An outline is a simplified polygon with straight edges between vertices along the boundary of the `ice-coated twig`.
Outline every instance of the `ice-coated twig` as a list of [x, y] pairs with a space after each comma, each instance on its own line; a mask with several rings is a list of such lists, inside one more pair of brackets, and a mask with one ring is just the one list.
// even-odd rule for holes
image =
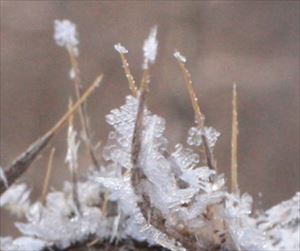
[[[174, 52], [174, 57], [176, 58], [183, 75], [184, 79], [190, 98], [194, 112], [195, 117], [195, 121], [197, 125], [199, 131], [203, 131], [205, 122], [205, 117], [203, 113], [201, 111], [197, 96], [193, 86], [191, 76], [185, 65], [186, 60], [184, 56], [181, 55], [179, 51]], [[206, 160], [207, 164], [209, 168], [215, 170], [217, 169], [213, 154], [210, 147], [208, 143], [208, 140], [206, 134], [202, 133], [201, 134]]]
[[130, 70], [129, 64], [124, 54], [128, 53], [128, 50], [119, 43], [115, 45], [114, 46], [115, 50], [119, 53], [121, 58], [122, 64], [123, 70], [124, 68], [125, 75], [128, 81], [129, 87], [132, 93], [132, 95], [136, 97], [138, 93], [138, 89], [135, 82], [134, 78]]
[[232, 126], [231, 145], [231, 189], [233, 193], [237, 193], [239, 189], [238, 182], [238, 172], [237, 167], [238, 169], [237, 158], [237, 150], [238, 130], [238, 124], [237, 101], [237, 97], [236, 84], [233, 85], [232, 104]]
[[[55, 27], [54, 38], [58, 45], [66, 48], [69, 55], [71, 65], [70, 76], [74, 83], [75, 93], [77, 101], [82, 94], [82, 89], [80, 73], [79, 64], [77, 59], [78, 55], [78, 47], [79, 42], [78, 37], [78, 33], [76, 29], [76, 25], [68, 20], [61, 20], [63, 21], [55, 20]], [[83, 138], [92, 162], [92, 163], [96, 169], [100, 168], [99, 164], [91, 139], [91, 134], [89, 126], [89, 122], [86, 110], [86, 105], [84, 102], [79, 109], [79, 116], [83, 134]]]
[[47, 146], [49, 142], [53, 137], [65, 124], [69, 118], [92, 93], [99, 85], [104, 75], [99, 75], [94, 82], [85, 92], [80, 98], [64, 116], [46, 133], [32, 144], [8, 166], [5, 170], [5, 175], [7, 179], [7, 187], [5, 183], [1, 178], [0, 183], [0, 195], [24, 173], [31, 164], [42, 150]]
[[[81, 143], [76, 141], [77, 132], [74, 129], [73, 120], [73, 116], [70, 116], [69, 121], [67, 140], [68, 144], [66, 157], [64, 162], [68, 163], [70, 172], [71, 172], [72, 183], [72, 198], [73, 200], [78, 214], [81, 214], [80, 204], [78, 196], [78, 179], [77, 175], [78, 163], [78, 149], [80, 144]], [[69, 110], [72, 106], [72, 99], [70, 99], [69, 106]]]

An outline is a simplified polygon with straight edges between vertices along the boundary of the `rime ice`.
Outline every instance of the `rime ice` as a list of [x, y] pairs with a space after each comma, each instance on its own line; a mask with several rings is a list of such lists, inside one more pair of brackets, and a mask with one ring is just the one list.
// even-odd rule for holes
[[175, 51], [173, 55], [175, 55], [173, 56], [181, 62], [184, 63], [186, 62], [186, 58], [178, 51]]
[[124, 54], [128, 53], [128, 50], [123, 46], [119, 43], [117, 44], [115, 44], [114, 47], [116, 51], [122, 54]]
[[156, 38], [157, 34], [157, 26], [154, 26], [151, 30], [148, 38], [145, 40], [143, 48], [144, 55], [144, 59], [143, 68], [146, 69], [148, 68], [149, 63], [153, 64], [155, 61], [157, 53], [158, 42]]
[[54, 39], [59, 46], [64, 47], [68, 49], [71, 47], [75, 49], [78, 45], [79, 43], [78, 34], [76, 29], [76, 25], [68, 20], [55, 20], [54, 23]]

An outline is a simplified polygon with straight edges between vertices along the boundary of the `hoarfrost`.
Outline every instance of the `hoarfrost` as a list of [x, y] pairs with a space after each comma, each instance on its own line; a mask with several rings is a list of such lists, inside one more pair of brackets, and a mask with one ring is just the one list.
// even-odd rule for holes
[[197, 127], [193, 127], [189, 129], [187, 143], [192, 146], [199, 146], [203, 143], [202, 140], [202, 136], [204, 135], [207, 139], [209, 147], [212, 148], [214, 147], [216, 143], [218, 138], [221, 134], [216, 130], [212, 127], [204, 127], [203, 129], [195, 128]]
[[149, 65], [149, 63], [153, 64], [155, 61], [157, 53], [158, 42], [156, 37], [157, 35], [157, 26], [154, 26], [151, 30], [148, 38], [145, 40], [143, 48], [144, 56], [143, 70], [144, 69], [148, 69]]
[[128, 53], [128, 50], [123, 46], [119, 43], [114, 45], [115, 50], [121, 54], [125, 54]]
[[5, 174], [5, 172], [1, 166], [0, 167], [0, 180], [2, 180], [3, 181], [5, 186], [8, 187], [8, 183], [7, 178]]
[[67, 49], [71, 48], [71, 47], [77, 50], [77, 47], [79, 43], [78, 34], [76, 29], [76, 25], [68, 20], [55, 20], [54, 23], [54, 39], [59, 46], [64, 47]]
[[175, 51], [173, 55], [175, 55], [173, 56], [181, 62], [184, 63], [186, 62], [186, 58], [178, 51]]
[[13, 185], [2, 194], [0, 198], [0, 207], [2, 207], [6, 208], [13, 214], [14, 214], [19, 217], [23, 216], [29, 207], [30, 206], [30, 202], [29, 198], [31, 193], [28, 189], [26, 184], [22, 183], [21, 184]]

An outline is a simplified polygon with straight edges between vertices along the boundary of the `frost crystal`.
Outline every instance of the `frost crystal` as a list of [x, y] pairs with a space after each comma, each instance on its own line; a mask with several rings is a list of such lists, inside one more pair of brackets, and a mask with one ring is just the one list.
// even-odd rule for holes
[[173, 55], [175, 55], [173, 56], [181, 62], [184, 63], [186, 62], [186, 58], [178, 51], [175, 51]]
[[297, 192], [295, 196], [291, 199], [283, 202], [275, 206], [268, 210], [262, 215], [257, 219], [257, 223], [258, 229], [265, 232], [272, 245], [273, 250], [299, 250], [300, 244], [300, 240], [299, 236], [300, 230], [300, 192]]
[[3, 181], [5, 186], [8, 187], [8, 182], [4, 171], [2, 167], [0, 165], [0, 180], [2, 180]]
[[54, 28], [55, 30], [54, 35], [54, 39], [59, 46], [64, 47], [68, 49], [71, 47], [75, 49], [76, 47], [76, 50], [79, 43], [78, 34], [76, 29], [76, 25], [68, 20], [55, 20], [54, 23]]
[[30, 192], [28, 189], [26, 184], [22, 183], [17, 185], [13, 185], [1, 195], [0, 200], [0, 207], [4, 207], [8, 209], [12, 214], [14, 214], [19, 217], [23, 216], [29, 207], [30, 203], [29, 196], [30, 196]]
[[212, 127], [204, 127], [204, 129], [200, 129], [195, 127], [193, 127], [189, 129], [187, 143], [192, 146], [199, 146], [203, 143], [202, 140], [202, 136], [205, 135], [207, 139], [209, 147], [212, 148], [214, 147], [220, 134], [218, 131], [217, 131]]
[[119, 43], [114, 45], [115, 50], [121, 54], [125, 54], [128, 53], [128, 50]]
[[68, 140], [67, 138], [68, 144], [68, 150], [67, 152], [65, 161], [69, 164], [69, 168], [72, 170], [76, 170], [77, 169], [78, 161], [78, 150], [80, 143], [81, 142], [76, 142], [76, 138], [77, 132], [74, 130], [72, 125], [70, 125], [68, 129]]
[[41, 240], [29, 237], [21, 237], [14, 240], [10, 237], [0, 237], [0, 244], [1, 250], [6, 251], [39, 251], [46, 247], [46, 242]]
[[155, 61], [157, 53], [158, 42], [156, 38], [157, 34], [157, 26], [156, 26], [151, 29], [151, 30], [148, 38], [145, 40], [143, 48], [144, 56], [144, 60], [143, 67], [144, 69], [148, 69], [149, 63], [153, 64]]
[[[25, 184], [12, 185], [0, 198], [0, 206], [19, 216], [25, 217], [24, 221], [14, 223], [22, 236], [16, 239], [9, 237], [0, 238], [1, 251], [19, 251], [68, 250], [76, 245], [85, 246], [94, 238], [99, 241], [92, 249], [98, 250], [103, 244], [116, 243], [120, 240], [131, 243], [143, 242], [150, 246], [157, 245], [172, 251], [200, 250], [247, 251], [264, 251], [299, 250], [300, 212], [300, 192], [291, 199], [277, 205], [255, 217], [251, 215], [252, 209], [252, 197], [247, 194], [231, 193], [227, 192], [224, 175], [203, 165], [204, 161], [200, 161], [200, 153], [177, 143], [173, 152], [165, 135], [166, 122], [164, 118], [152, 113], [145, 105], [141, 121], [136, 122], [140, 99], [127, 95], [125, 104], [113, 110], [105, 117], [108, 124], [112, 127], [102, 151], [103, 159], [100, 170], [92, 170], [78, 179], [76, 174], [79, 143], [76, 139], [76, 132], [71, 124], [68, 129], [68, 148], [65, 161], [69, 164], [72, 174], [72, 182], [65, 181], [62, 191], [49, 191], [44, 201], [35, 201], [32, 205], [29, 199], [30, 192]], [[58, 45], [77, 51], [78, 42], [76, 27], [69, 20], [55, 21], [55, 39]], [[192, 146], [201, 146], [205, 138], [211, 151], [220, 135], [213, 127], [198, 128], [193, 126], [188, 132], [187, 143]], [[157, 52], [156, 27], [151, 30], [149, 37], [144, 44], [144, 69], [154, 62]], [[183, 64], [186, 59], [177, 50], [173, 55]], [[120, 53], [128, 53], [121, 44], [116, 44], [115, 49]], [[0, 180], [7, 184], [4, 171], [0, 167]], [[71, 79], [77, 76], [74, 68], [70, 73]], [[124, 247], [119, 250], [131, 250], [131, 247]]]

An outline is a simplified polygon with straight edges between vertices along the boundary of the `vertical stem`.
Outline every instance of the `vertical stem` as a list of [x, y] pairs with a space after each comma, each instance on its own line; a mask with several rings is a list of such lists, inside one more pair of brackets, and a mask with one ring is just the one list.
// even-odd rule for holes
[[231, 146], [231, 186], [232, 192], [237, 193], [239, 189], [238, 184], [238, 172], [237, 167], [238, 169], [237, 158], [237, 149], [238, 129], [238, 122], [237, 103], [237, 97], [236, 84], [234, 84], [233, 87], [232, 106], [232, 127]]
[[[84, 135], [84, 141], [88, 150], [91, 160], [95, 168], [99, 169], [101, 167], [100, 166], [93, 148], [90, 137], [90, 133], [88, 120], [86, 110], [86, 105], [82, 104], [79, 109], [79, 113], [80, 121]], [[70, 58], [71, 66], [71, 70], [74, 71], [74, 82], [76, 99], [78, 100], [81, 96], [82, 95], [81, 86], [80, 72], [79, 67], [74, 50], [71, 46], [69, 49], [68, 47], [68, 51]]]
[[129, 88], [134, 96], [136, 97], [138, 92], [138, 89], [135, 83], [135, 81], [133, 75], [132, 75], [130, 70], [128, 61], [127, 60], [124, 55], [124, 53], [119, 53], [121, 58], [122, 64], [125, 74], [126, 77], [128, 81], [129, 87]]
[[52, 171], [53, 163], [53, 159], [55, 151], [55, 148], [52, 148], [50, 153], [47, 167], [47, 171], [45, 176], [43, 188], [41, 198], [42, 203], [44, 203], [46, 198], [46, 194], [49, 186], [49, 183]]

